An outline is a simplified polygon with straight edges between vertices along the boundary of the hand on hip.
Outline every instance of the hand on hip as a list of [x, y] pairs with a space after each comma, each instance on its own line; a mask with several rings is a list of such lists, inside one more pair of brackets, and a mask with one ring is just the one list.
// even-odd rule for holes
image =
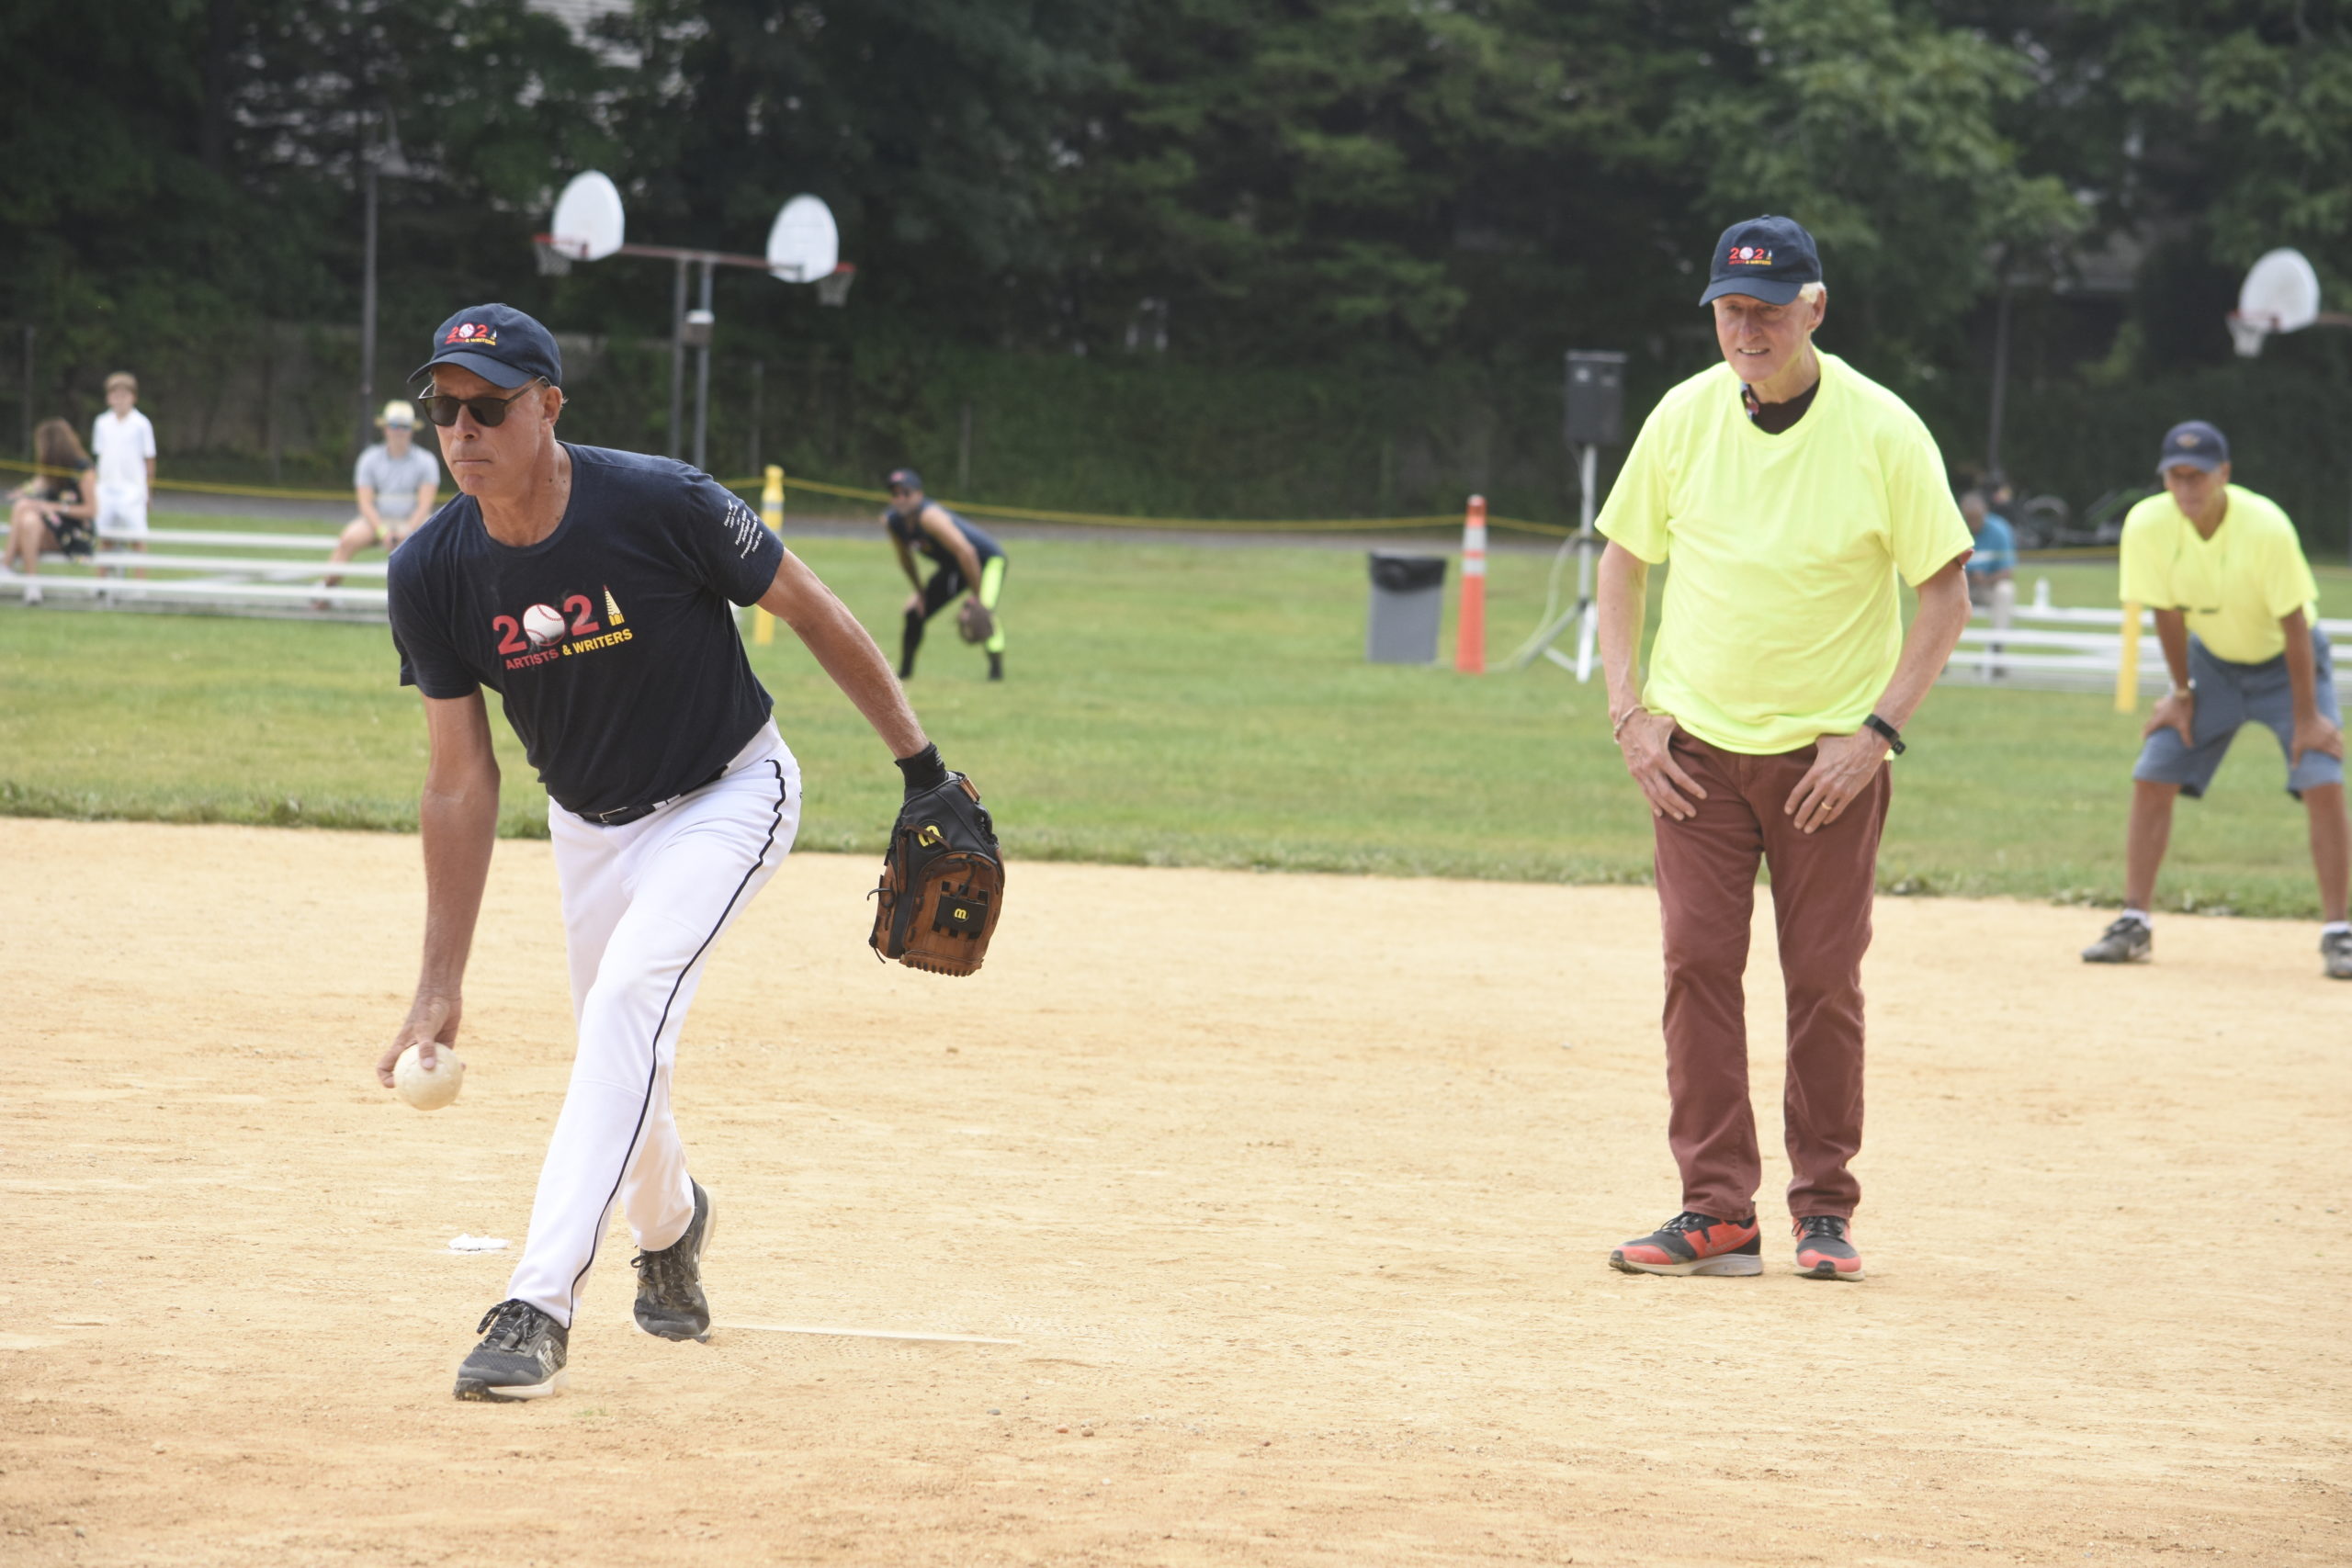
[[1849, 804], [1870, 787], [1889, 750], [1887, 741], [1872, 730], [1863, 729], [1851, 734], [1820, 736], [1815, 744], [1816, 757], [1784, 805], [1784, 813], [1792, 816], [1799, 829], [1809, 834], [1837, 820]]

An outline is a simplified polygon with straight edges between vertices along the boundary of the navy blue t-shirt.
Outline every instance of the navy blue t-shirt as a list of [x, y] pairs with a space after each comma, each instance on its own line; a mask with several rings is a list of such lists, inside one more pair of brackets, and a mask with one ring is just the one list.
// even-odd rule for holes
[[[952, 567], [957, 564], [952, 552], [943, 546], [920, 522], [916, 516], [891, 509], [886, 513], [886, 528], [895, 537], [937, 563]], [[960, 515], [942, 506], [941, 510], [969, 542], [980, 564], [1003, 554], [1001, 547], [992, 537]], [[927, 502], [925, 506], [937, 506], [938, 502]]]
[[566, 514], [548, 538], [524, 548], [499, 544], [483, 527], [477, 501], [462, 494], [431, 516], [390, 558], [389, 607], [402, 682], [435, 698], [462, 698], [485, 686], [501, 694], [505, 713], [551, 797], [585, 816], [664, 801], [703, 783], [752, 739], [774, 705], [751, 671], [729, 604], [752, 604], [772, 586], [784, 547], [747, 504], [698, 470], [674, 460], [567, 444], [573, 469]]

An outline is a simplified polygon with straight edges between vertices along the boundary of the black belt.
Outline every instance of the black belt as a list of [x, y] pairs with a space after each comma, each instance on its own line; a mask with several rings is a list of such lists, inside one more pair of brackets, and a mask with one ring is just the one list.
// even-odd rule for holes
[[712, 774], [675, 795], [646, 805], [635, 806], [597, 813], [583, 812], [576, 813], [588, 822], [605, 827], [622, 826], [644, 818], [661, 808], [718, 781], [727, 773], [727, 765], [723, 764]]

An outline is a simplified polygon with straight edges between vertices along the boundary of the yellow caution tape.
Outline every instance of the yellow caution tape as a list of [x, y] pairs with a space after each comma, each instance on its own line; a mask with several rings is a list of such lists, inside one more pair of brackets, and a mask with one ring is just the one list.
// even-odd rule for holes
[[0, 468], [41, 476], [69, 476], [82, 470], [53, 468], [37, 464], [0, 458]]
[[[1377, 518], [1304, 519], [1202, 519], [1111, 514], [1005, 506], [940, 498], [940, 502], [960, 512], [1008, 520], [1138, 529], [1272, 533], [1362, 532], [1448, 527], [1463, 521], [1459, 513]], [[237, 485], [162, 479], [153, 485], [154, 490], [261, 499], [348, 502], [352, 491]], [[786, 476], [785, 489], [877, 503], [888, 502], [884, 491]], [[2024, 559], [2046, 563], [2104, 561], [2115, 558], [2114, 546], [2019, 552]], [[1555, 537], [1569, 537], [1577, 531], [1566, 525], [1489, 514], [1489, 526]], [[68, 476], [77, 471], [0, 457], [0, 469], [36, 475]], [[764, 491], [766, 476], [719, 480], [727, 490], [746, 493]]]
[[161, 480], [151, 487], [155, 490], [268, 499], [353, 502], [353, 491], [349, 489], [333, 491], [283, 488], [260, 488], [182, 480]]
[[[351, 501], [353, 492], [349, 489], [335, 491], [239, 486], [190, 480], [161, 479], [150, 486], [153, 490], [281, 500]], [[84, 470], [49, 467], [0, 457], [0, 468], [40, 476], [68, 477]]]
[[[1276, 533], [1354, 532], [1444, 527], [1461, 524], [1461, 513], [1446, 513], [1403, 517], [1274, 520], [1176, 518], [1100, 513], [995, 505], [941, 498], [941, 503], [972, 514], [1020, 521], [1137, 529]], [[351, 491], [235, 485], [165, 479], [155, 481], [153, 490], [272, 500], [350, 501]], [[879, 503], [889, 501], [886, 492], [786, 476], [786, 489]], [[1488, 525], [1565, 538], [1576, 531], [1565, 525], [1490, 515]], [[70, 474], [75, 470], [48, 468], [17, 460], [0, 459], [0, 468], [32, 474]], [[764, 490], [764, 476], [719, 480], [729, 491], [751, 493]]]
[[[1011, 520], [1141, 529], [1250, 532], [1349, 532], [1455, 526], [1463, 521], [1460, 513], [1381, 518], [1250, 520], [1157, 517], [1072, 512], [977, 503], [947, 498], [933, 498], [956, 511]], [[887, 492], [786, 476], [786, 489], [887, 504]], [[1563, 525], [1489, 515], [1490, 525], [1566, 537], [1575, 531]], [[730, 490], [750, 491], [762, 486], [759, 479], [719, 481]]]

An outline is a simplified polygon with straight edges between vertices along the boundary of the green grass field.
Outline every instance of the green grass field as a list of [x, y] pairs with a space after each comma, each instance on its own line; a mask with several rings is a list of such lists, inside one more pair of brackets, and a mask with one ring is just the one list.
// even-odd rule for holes
[[[1363, 662], [1365, 564], [1352, 550], [1195, 547], [1138, 539], [1020, 542], [1005, 597], [1012, 680], [995, 688], [943, 618], [910, 692], [948, 759], [983, 784], [1012, 857], [1538, 880], [1631, 881], [1647, 877], [1649, 818], [1608, 739], [1601, 692], [1549, 665], [1478, 679]], [[417, 698], [401, 688], [381, 627], [37, 609], [0, 601], [0, 810], [17, 814], [411, 829], [424, 753]], [[1913, 723], [1881, 868], [1889, 890], [2103, 902], [2120, 890], [2122, 823], [2140, 720], [2114, 715], [2104, 696], [1939, 687]], [[2245, 736], [2205, 802], [2183, 804], [2164, 887], [2166, 906], [2277, 915], [2315, 914], [2300, 809], [2281, 793], [2281, 765], [2267, 736]], [[879, 852], [899, 783], [878, 744], [787, 633], [752, 656], [808, 781], [803, 847]], [[892, 637], [904, 586], [881, 542], [815, 539], [796, 546], [871, 626]], [[1489, 648], [1498, 657], [1533, 625], [1542, 605], [1546, 557], [1507, 553], [1493, 561]], [[502, 724], [507, 833], [544, 833], [544, 798]], [[2061, 604], [2109, 602], [2111, 566], [2028, 566], [2020, 589], [2046, 574]], [[2352, 615], [2352, 575], [2325, 571], [2324, 614]]]

